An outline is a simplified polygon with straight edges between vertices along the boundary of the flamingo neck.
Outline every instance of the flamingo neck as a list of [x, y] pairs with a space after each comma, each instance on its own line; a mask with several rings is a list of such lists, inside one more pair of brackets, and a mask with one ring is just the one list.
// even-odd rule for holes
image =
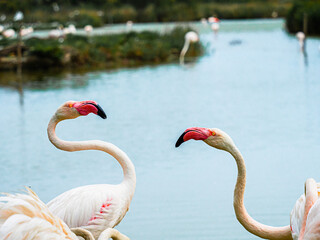
[[292, 239], [291, 235], [290, 226], [278, 227], [274, 227], [265, 225], [258, 222], [251, 217], [248, 213], [244, 205], [244, 194], [246, 182], [246, 169], [244, 160], [240, 152], [236, 146], [231, 146], [229, 150], [228, 150], [234, 158], [236, 162], [238, 170], [238, 174], [236, 183], [234, 191], [234, 207], [236, 216], [238, 220], [243, 226], [246, 230], [255, 235], [261, 238], [275, 240]]
[[126, 236], [122, 234], [117, 230], [113, 228], [108, 228], [102, 232], [99, 237], [98, 240], [104, 240], [112, 238], [114, 240], [128, 240], [130, 239]]
[[121, 184], [126, 186], [128, 189], [128, 191], [132, 193], [131, 195], [131, 199], [135, 190], [136, 182], [136, 175], [134, 165], [126, 154], [126, 153], [116, 146], [110, 143], [98, 140], [80, 141], [67, 141], [59, 139], [56, 135], [55, 130], [57, 125], [61, 120], [54, 115], [51, 119], [48, 125], [47, 131], [49, 139], [54, 146], [61, 150], [73, 152], [73, 151], [92, 150], [97, 150], [106, 152], [112, 156], [118, 161], [122, 168], [124, 176], [123, 180]]
[[183, 65], [184, 63], [184, 57], [186, 53], [188, 50], [190, 44], [190, 40], [186, 39], [183, 47], [180, 54], [180, 64]]

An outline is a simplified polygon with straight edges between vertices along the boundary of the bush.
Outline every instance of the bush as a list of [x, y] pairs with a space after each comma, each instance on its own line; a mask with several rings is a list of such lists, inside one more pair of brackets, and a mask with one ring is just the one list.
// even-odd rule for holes
[[[60, 66], [67, 67], [92, 66], [97, 67], [104, 67], [135, 66], [143, 64], [162, 63], [162, 62], [177, 61], [181, 50], [184, 44], [184, 35], [192, 29], [178, 27], [165, 34], [149, 31], [124, 33], [108, 35], [96, 35], [91, 37], [76, 35], [67, 35], [62, 43], [55, 39], [45, 39], [31, 38], [26, 40], [25, 44], [28, 48], [27, 54], [25, 55], [28, 59], [25, 65], [28, 68], [39, 68]], [[200, 56], [203, 52], [203, 47], [199, 42], [191, 45], [187, 55], [193, 57]], [[2, 42], [6, 44], [12, 44], [11, 39], [10, 42]]]
[[62, 60], [64, 55], [64, 53], [58, 41], [57, 40], [49, 39], [44, 40], [42, 39], [32, 38], [27, 40], [26, 40], [25, 44], [29, 47], [28, 54], [28, 56], [32, 59], [37, 59], [37, 65], [39, 65], [44, 66], [42, 65], [51, 66], [58, 66], [62, 64]]
[[307, 23], [307, 33], [310, 34], [320, 34], [320, 1], [318, 0], [308, 0], [306, 1], [296, 1], [293, 5], [288, 14], [286, 18], [286, 25], [289, 31], [290, 32], [294, 33], [299, 31], [303, 31], [303, 27], [304, 17], [306, 13]]

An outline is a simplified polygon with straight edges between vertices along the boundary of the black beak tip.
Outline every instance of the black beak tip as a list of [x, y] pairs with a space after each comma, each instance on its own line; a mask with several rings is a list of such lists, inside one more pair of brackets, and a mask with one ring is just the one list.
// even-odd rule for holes
[[184, 138], [185, 133], [183, 133], [179, 138], [176, 143], [175, 146], [176, 148], [180, 146], [184, 141], [183, 136]]
[[107, 117], [104, 111], [101, 107], [102, 106], [98, 105], [96, 106], [98, 110], [97, 115], [104, 119], [108, 118]]

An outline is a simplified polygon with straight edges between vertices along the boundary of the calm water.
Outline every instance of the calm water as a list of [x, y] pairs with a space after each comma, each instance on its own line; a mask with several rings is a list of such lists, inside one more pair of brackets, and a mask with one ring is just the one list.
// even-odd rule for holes
[[[63, 122], [57, 127], [57, 133], [62, 139], [73, 140], [99, 139], [112, 142], [124, 150], [135, 164], [137, 173], [137, 188], [130, 210], [125, 218], [117, 228], [133, 239], [202, 239], [258, 239], [247, 232], [236, 220], [232, 206], [233, 192], [237, 172], [235, 162], [229, 154], [214, 149], [201, 142], [190, 141], [175, 149], [175, 141], [186, 128], [195, 126], [220, 128], [229, 133], [245, 157], [247, 166], [247, 185], [245, 200], [248, 211], [254, 218], [266, 224], [278, 226], [288, 224], [290, 212], [296, 200], [303, 193], [305, 179], [312, 177], [319, 181], [320, 160], [318, 156], [320, 144], [320, 52], [318, 48], [320, 39], [312, 38], [307, 40], [307, 60], [299, 50], [297, 40], [282, 29], [283, 21], [264, 20], [260, 21], [223, 21], [218, 37], [214, 38], [212, 32], [199, 24], [193, 24], [201, 33], [200, 37], [207, 47], [207, 54], [192, 64], [182, 67], [175, 63], [161, 66], [86, 73], [63, 73], [46, 77], [39, 75], [24, 75], [24, 89], [19, 91], [19, 85], [13, 84], [14, 74], [1, 74], [0, 99], [1, 104], [0, 131], [1, 192], [16, 192], [26, 185], [32, 187], [43, 201], [48, 201], [64, 191], [86, 184], [107, 183], [120, 183], [123, 174], [116, 161], [102, 153], [93, 151], [73, 153], [56, 150], [47, 139], [46, 129], [49, 119], [59, 105], [68, 100], [96, 100], [106, 111], [109, 119], [103, 120], [93, 115]], [[238, 44], [229, 44], [236, 39]], [[155, 28], [166, 27], [155, 24]], [[31, 83], [28, 79], [36, 80]]]

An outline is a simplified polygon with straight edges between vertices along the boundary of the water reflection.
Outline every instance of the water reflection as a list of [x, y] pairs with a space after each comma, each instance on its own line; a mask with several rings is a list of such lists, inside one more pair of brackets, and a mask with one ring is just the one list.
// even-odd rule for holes
[[87, 71], [77, 72], [71, 71], [61, 71], [57, 70], [45, 71], [36, 71], [32, 72], [23, 70], [19, 73], [11, 71], [0, 72], [0, 86], [4, 87], [15, 88], [19, 91], [23, 92], [23, 88], [30, 89], [37, 89], [42, 90], [49, 89], [72, 88], [78, 88], [82, 87], [87, 86], [88, 82]]

